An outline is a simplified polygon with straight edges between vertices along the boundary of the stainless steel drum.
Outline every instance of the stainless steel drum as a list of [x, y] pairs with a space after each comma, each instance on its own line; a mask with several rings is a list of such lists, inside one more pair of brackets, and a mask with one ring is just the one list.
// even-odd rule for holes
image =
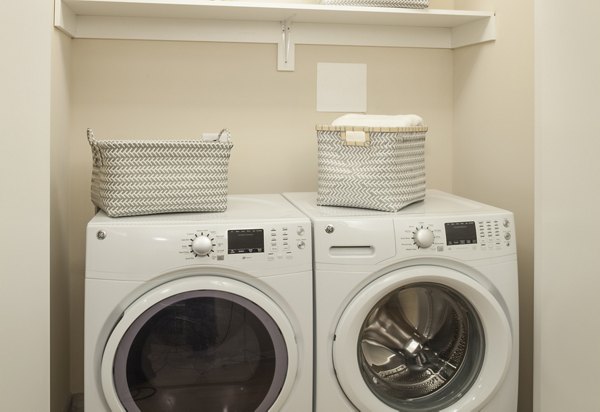
[[452, 404], [470, 388], [477, 377], [484, 357], [485, 343], [483, 327], [475, 309], [460, 293], [446, 286], [433, 283], [417, 283], [398, 288], [381, 299], [368, 314], [362, 325], [357, 347], [360, 370], [369, 389], [382, 401], [394, 409], [421, 411], [436, 411]]

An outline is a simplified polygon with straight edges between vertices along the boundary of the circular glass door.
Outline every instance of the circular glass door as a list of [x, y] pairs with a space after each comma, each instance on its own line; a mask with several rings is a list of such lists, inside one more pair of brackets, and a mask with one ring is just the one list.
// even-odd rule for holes
[[[471, 410], [484, 402], [504, 376], [508, 363], [511, 346], [509, 323], [501, 307], [491, 293], [470, 278], [450, 269], [434, 267], [421, 267], [402, 270], [383, 276], [366, 287], [351, 301], [339, 322], [333, 347], [333, 360], [339, 383], [347, 396], [359, 410], [439, 411], [449, 408], [453, 410]], [[486, 353], [493, 353], [496, 358], [486, 357]]]
[[152, 412], [181, 412], [194, 410], [213, 411], [266, 411], [281, 402], [280, 396], [287, 391], [290, 366], [295, 367], [294, 350], [289, 351], [289, 328], [279, 326], [277, 321], [286, 323], [268, 298], [249, 286], [236, 281], [224, 280], [235, 288], [224, 287], [221, 278], [219, 288], [189, 288], [200, 286], [193, 281], [184, 287], [173, 288], [172, 284], [159, 288], [170, 296], [144, 297], [132, 305], [133, 313], [128, 309], [112, 334], [107, 344], [102, 364], [103, 384], [106, 397], [113, 410]]
[[443, 285], [428, 283], [418, 283], [398, 288], [384, 296], [371, 310], [363, 323], [357, 344], [358, 358], [363, 379], [373, 393], [383, 402], [394, 409], [429, 410], [440, 410], [452, 404], [471, 387], [481, 368], [485, 346], [485, 341], [481, 320], [472, 306], [462, 295]]

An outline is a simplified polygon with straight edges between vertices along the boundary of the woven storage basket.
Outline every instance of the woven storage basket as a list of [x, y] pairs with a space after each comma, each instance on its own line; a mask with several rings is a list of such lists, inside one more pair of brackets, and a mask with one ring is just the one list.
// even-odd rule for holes
[[[318, 189], [317, 204], [321, 205], [363, 208], [394, 212], [414, 202], [424, 199], [426, 182], [424, 155], [427, 127], [412, 127], [390, 128], [330, 126], [317, 126], [318, 148]], [[348, 136], [348, 132], [364, 132], [365, 142], [352, 142]]]
[[360, 6], [375, 7], [405, 8], [420, 9], [428, 8], [429, 4], [429, 0], [321, 0], [321, 4], [328, 5]]
[[228, 167], [232, 143], [228, 142], [192, 140], [96, 140], [89, 128], [87, 134], [93, 157], [93, 168], [91, 182], [91, 198], [93, 203], [112, 217], [182, 212], [206, 212], [225, 211], [227, 204], [228, 182]]

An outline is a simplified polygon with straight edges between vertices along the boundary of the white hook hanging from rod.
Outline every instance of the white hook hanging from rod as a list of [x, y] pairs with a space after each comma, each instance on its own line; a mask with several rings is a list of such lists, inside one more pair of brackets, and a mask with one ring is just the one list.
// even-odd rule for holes
[[293, 71], [295, 63], [295, 46], [292, 40], [291, 23], [291, 19], [287, 19], [281, 22], [281, 38], [278, 45], [278, 71]]

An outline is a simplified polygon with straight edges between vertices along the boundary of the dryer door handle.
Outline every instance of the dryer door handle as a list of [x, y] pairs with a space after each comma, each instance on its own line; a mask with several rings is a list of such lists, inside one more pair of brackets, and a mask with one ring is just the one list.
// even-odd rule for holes
[[375, 250], [374, 246], [331, 246], [329, 250], [330, 256], [334, 257], [338, 256], [343, 257], [359, 257], [372, 256], [375, 254]]

